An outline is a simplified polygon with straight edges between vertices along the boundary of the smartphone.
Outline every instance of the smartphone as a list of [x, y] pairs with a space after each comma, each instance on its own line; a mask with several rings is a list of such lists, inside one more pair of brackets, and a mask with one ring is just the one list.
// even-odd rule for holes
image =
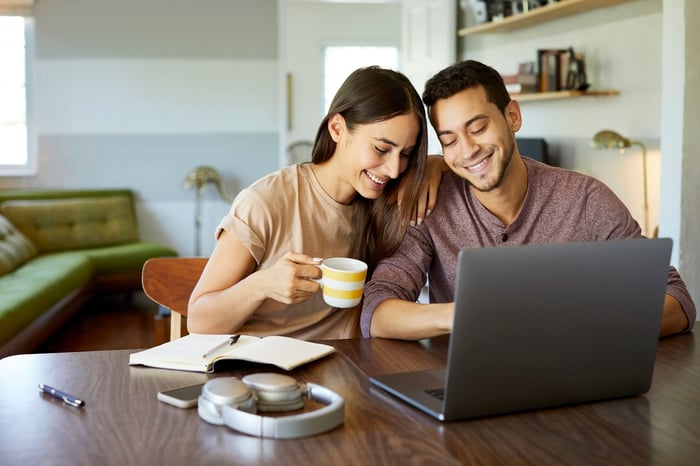
[[176, 407], [183, 408], [190, 408], [196, 406], [203, 387], [204, 383], [169, 390], [159, 391], [157, 395], [158, 400]]

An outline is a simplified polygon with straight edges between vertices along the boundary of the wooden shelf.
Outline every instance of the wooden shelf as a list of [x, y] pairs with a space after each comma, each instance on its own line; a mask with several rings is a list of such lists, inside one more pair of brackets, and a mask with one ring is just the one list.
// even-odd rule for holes
[[546, 100], [565, 99], [584, 97], [596, 97], [615, 96], [619, 95], [619, 91], [615, 90], [587, 91], [582, 91], [567, 90], [563, 91], [549, 92], [514, 94], [511, 97], [519, 102], [538, 101]]
[[464, 36], [472, 34], [478, 34], [502, 32], [523, 28], [530, 26], [595, 9], [628, 2], [635, 0], [561, 0], [556, 3], [552, 3], [539, 7], [533, 9], [527, 12], [509, 16], [499, 21], [486, 23], [458, 30], [458, 36]]

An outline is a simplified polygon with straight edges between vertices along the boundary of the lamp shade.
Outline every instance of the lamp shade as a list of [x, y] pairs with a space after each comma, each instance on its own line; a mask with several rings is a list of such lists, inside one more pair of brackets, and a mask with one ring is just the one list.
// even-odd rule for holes
[[591, 143], [592, 147], [598, 149], [614, 149], [612, 148], [622, 149], [631, 147], [631, 141], [613, 130], [601, 130], [595, 134]]
[[219, 173], [215, 168], [208, 166], [198, 166], [190, 171], [183, 182], [183, 187], [186, 189], [196, 189], [198, 193], [202, 193], [207, 184], [214, 184], [221, 198], [230, 202], [233, 200], [224, 187]]

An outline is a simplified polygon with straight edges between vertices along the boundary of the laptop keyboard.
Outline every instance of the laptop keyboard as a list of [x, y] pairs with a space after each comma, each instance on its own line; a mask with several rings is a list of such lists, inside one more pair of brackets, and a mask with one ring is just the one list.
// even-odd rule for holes
[[425, 392], [434, 397], [442, 401], [444, 401], [445, 390], [443, 386], [442, 388], [440, 388], [426, 389]]

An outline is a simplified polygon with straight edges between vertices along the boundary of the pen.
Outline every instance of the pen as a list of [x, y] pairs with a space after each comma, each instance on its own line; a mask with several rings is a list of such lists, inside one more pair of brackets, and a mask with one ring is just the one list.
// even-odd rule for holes
[[61, 400], [65, 403], [71, 406], [76, 407], [81, 407], [85, 406], [85, 402], [77, 398], [62, 391], [41, 383], [38, 385], [41, 392], [48, 394], [56, 398]]
[[241, 335], [235, 334], [237, 335], [233, 335], [225, 341], [217, 345], [206, 352], [201, 358], [207, 358], [213, 355], [218, 352], [225, 347], [230, 346], [237, 342]]

